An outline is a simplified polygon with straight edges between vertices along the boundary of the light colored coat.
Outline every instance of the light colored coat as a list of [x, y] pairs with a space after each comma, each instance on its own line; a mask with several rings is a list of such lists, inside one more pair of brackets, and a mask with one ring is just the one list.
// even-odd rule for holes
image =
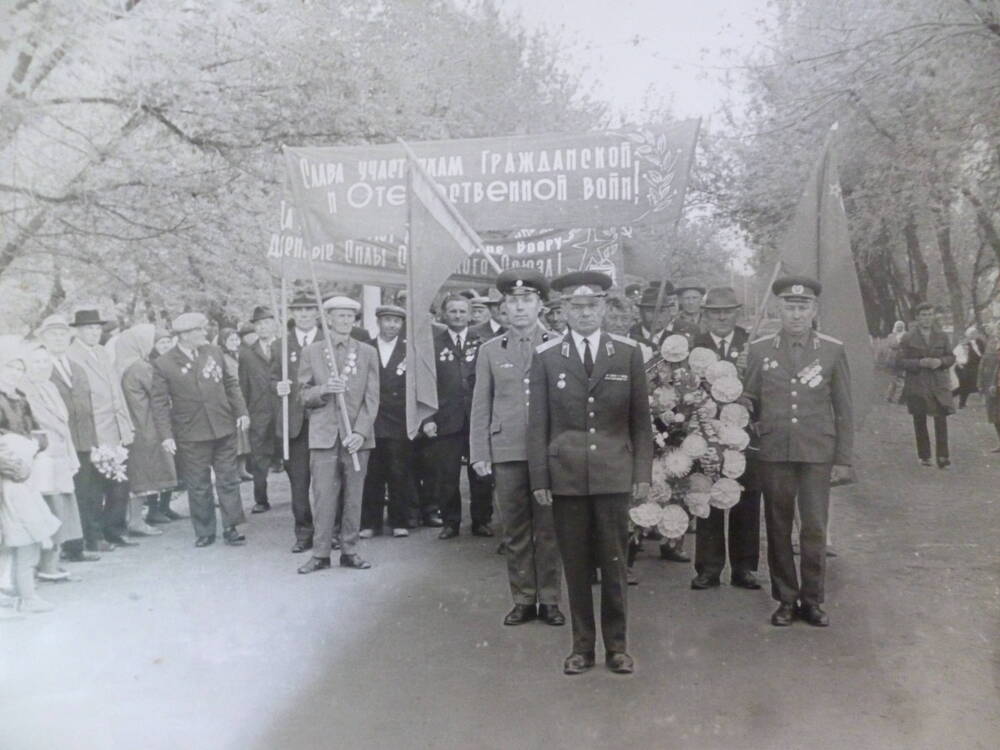
[[67, 408], [55, 384], [50, 381], [40, 383], [30, 383], [24, 388], [31, 410], [41, 429], [46, 432], [48, 444], [44, 452], [38, 455], [47, 457], [51, 462], [51, 473], [41, 491], [48, 493], [52, 492], [71, 493], [75, 491], [73, 479], [80, 465], [72, 438]]
[[86, 373], [91, 394], [91, 401], [98, 445], [129, 445], [133, 438], [133, 428], [121, 386], [119, 376], [110, 356], [104, 347], [87, 347], [79, 340], [73, 340], [67, 353], [71, 361], [75, 362]]

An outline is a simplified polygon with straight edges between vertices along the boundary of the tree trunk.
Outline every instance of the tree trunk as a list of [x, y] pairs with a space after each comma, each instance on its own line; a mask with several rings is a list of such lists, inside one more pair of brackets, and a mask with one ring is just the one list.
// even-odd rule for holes
[[905, 244], [911, 272], [911, 288], [909, 304], [911, 308], [916, 304], [926, 300], [929, 281], [929, 268], [919, 243], [916, 215], [910, 211], [903, 229]]
[[990, 213], [975, 193], [968, 188], [963, 188], [961, 192], [974, 208], [976, 221], [983, 238], [992, 250], [1000, 265], [1000, 232], [991, 217]]
[[942, 264], [943, 274], [947, 285], [954, 332], [955, 337], [965, 328], [965, 312], [961, 284], [957, 264], [955, 260], [952, 245], [950, 203], [948, 199], [942, 199], [932, 210], [935, 222], [935, 234]]

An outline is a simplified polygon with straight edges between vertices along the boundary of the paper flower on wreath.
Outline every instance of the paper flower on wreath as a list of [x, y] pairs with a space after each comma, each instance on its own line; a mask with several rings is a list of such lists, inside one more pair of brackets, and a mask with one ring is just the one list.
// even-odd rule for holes
[[684, 361], [689, 356], [689, 347], [688, 340], [684, 335], [674, 334], [665, 338], [661, 344], [660, 349], [660, 354], [666, 362], [676, 363]]
[[699, 388], [685, 393], [682, 398], [683, 403], [691, 405], [697, 405], [703, 403], [707, 397], [707, 394]]
[[710, 399], [707, 399], [699, 405], [697, 409], [697, 413], [699, 418], [704, 421], [713, 420], [716, 418], [718, 411], [718, 406], [716, 402]]
[[734, 401], [742, 395], [743, 389], [740, 381], [736, 378], [725, 377], [715, 381], [712, 385], [712, 396], [717, 401], [724, 404], [729, 403]]
[[630, 509], [629, 514], [630, 518], [636, 525], [644, 528], [648, 528], [657, 525], [662, 515], [662, 510], [660, 506], [653, 502], [645, 502]]
[[725, 360], [719, 360], [710, 365], [705, 372], [705, 378], [711, 385], [717, 381], [724, 378], [731, 378], [738, 379], [738, 370], [734, 364]]
[[669, 539], [675, 539], [684, 535], [688, 529], [689, 521], [688, 515], [682, 507], [678, 505], [669, 505], [661, 509], [661, 515], [657, 527], [661, 534]]
[[708, 443], [700, 434], [690, 434], [684, 438], [679, 450], [694, 460], [702, 457], [708, 448]]
[[722, 407], [719, 417], [722, 422], [741, 428], [748, 427], [750, 420], [750, 413], [743, 404], [729, 403]]
[[685, 497], [685, 503], [691, 514], [699, 518], [706, 518], [709, 516], [711, 507], [711, 492], [689, 492]]
[[669, 483], [665, 482], [655, 483], [651, 486], [650, 495], [650, 499], [662, 506], [667, 504], [670, 500], [673, 494], [673, 490]]
[[665, 474], [669, 478], [683, 478], [689, 474], [693, 465], [693, 459], [681, 450], [671, 450], [663, 456], [662, 461]]
[[712, 350], [705, 347], [694, 347], [688, 356], [688, 360], [689, 366], [694, 373], [700, 376], [704, 376], [712, 365], [718, 361], [718, 355]]
[[726, 509], [730, 508], [739, 502], [742, 489], [741, 485], [732, 478], [725, 477], [718, 480], [713, 486], [711, 492], [711, 506], [722, 509]]
[[675, 389], [671, 386], [659, 386], [652, 392], [655, 408], [661, 411], [671, 411], [677, 405], [678, 395]]
[[702, 473], [691, 473], [688, 478], [688, 493], [710, 493], [713, 483], [711, 479]]
[[746, 459], [744, 454], [737, 450], [724, 450], [723, 455], [722, 473], [726, 477], [736, 479], [743, 475], [746, 469]]
[[750, 437], [746, 430], [731, 424], [722, 421], [719, 429], [718, 436], [721, 443], [737, 451], [742, 451], [746, 449], [750, 441]]
[[667, 485], [669, 482], [669, 478], [666, 471], [665, 462], [662, 458], [655, 458], [652, 463], [652, 468], [651, 472], [652, 480], [651, 487], [655, 487]]

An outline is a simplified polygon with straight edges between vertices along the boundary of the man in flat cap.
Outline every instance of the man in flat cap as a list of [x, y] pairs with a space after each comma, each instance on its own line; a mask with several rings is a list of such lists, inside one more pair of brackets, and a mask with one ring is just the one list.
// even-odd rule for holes
[[[375, 444], [373, 429], [379, 406], [379, 378], [378, 355], [372, 345], [355, 340], [351, 334], [360, 305], [356, 300], [335, 295], [324, 303], [324, 311], [328, 314], [330, 345], [322, 338], [303, 349], [298, 374], [298, 381], [304, 406], [309, 410], [309, 441], [313, 496], [314, 541], [312, 557], [297, 570], [302, 575], [331, 567], [330, 558], [338, 516], [340, 520], [340, 567], [366, 569], [372, 566], [357, 553], [365, 475], [370, 453]], [[342, 393], [346, 408], [346, 420], [338, 402]], [[354, 466], [354, 456], [358, 459], [359, 469]]]
[[[707, 518], [698, 519], [696, 526], [695, 568], [696, 576], [691, 583], [691, 589], [702, 590], [719, 586], [722, 571], [726, 564], [727, 542], [731, 569], [731, 586], [755, 590], [761, 588], [755, 577], [759, 559], [760, 492], [756, 469], [758, 446], [754, 439], [747, 451], [746, 471], [737, 479], [743, 488], [739, 502], [728, 511], [728, 536], [725, 525], [726, 512], [713, 506]], [[742, 305], [732, 287], [715, 287], [708, 290], [702, 305], [703, 315], [708, 330], [695, 337], [692, 346], [706, 348], [715, 352], [720, 358], [736, 366], [741, 376], [745, 375], [749, 332], [735, 323]]]
[[551, 625], [564, 625], [565, 617], [559, 609], [561, 568], [550, 506], [543, 506], [535, 500], [531, 491], [528, 467], [527, 427], [530, 399], [529, 378], [534, 349], [551, 337], [538, 322], [538, 313], [547, 294], [548, 284], [538, 271], [527, 268], [516, 268], [501, 273], [496, 280], [497, 290], [504, 295], [511, 326], [509, 330], [482, 345], [479, 352], [470, 424], [470, 459], [474, 471], [482, 477], [493, 476], [495, 483], [495, 495], [503, 526], [509, 583], [514, 605], [503, 621], [505, 625], [514, 626], [539, 618]]
[[253, 311], [251, 322], [259, 339], [254, 344], [241, 346], [239, 353], [239, 380], [250, 418], [249, 435], [251, 450], [247, 466], [252, 477], [255, 503], [252, 513], [261, 513], [270, 510], [267, 488], [267, 480], [276, 451], [275, 416], [277, 401], [275, 391], [271, 383], [271, 359], [275, 328], [274, 316], [268, 308], [258, 305]]
[[544, 318], [550, 331], [559, 334], [565, 334], [567, 327], [561, 297], [558, 292], [550, 291], [549, 298], [544, 307]]
[[555, 530], [565, 571], [570, 603], [574, 646], [564, 665], [564, 674], [579, 674], [594, 666], [596, 637], [591, 579], [594, 562], [601, 570], [601, 625], [608, 669], [617, 673], [632, 673], [633, 661], [627, 652], [626, 618], [628, 513], [630, 499], [648, 497], [651, 478], [652, 440], [646, 376], [639, 347], [629, 338], [603, 333], [601, 328], [610, 276], [592, 270], [570, 273], [554, 280], [551, 286], [561, 292], [570, 332], [538, 346], [531, 364], [528, 456], [531, 487], [540, 505], [552, 505]]
[[388, 521], [394, 538], [408, 537], [409, 533], [410, 510], [415, 503], [415, 488], [413, 474], [413, 445], [408, 436], [406, 418], [406, 339], [401, 333], [406, 319], [405, 309], [394, 305], [380, 305], [375, 312], [379, 332], [375, 342], [378, 355], [379, 373], [379, 404], [374, 426], [375, 446], [371, 454], [364, 486], [360, 536], [364, 538], [382, 534], [386, 505], [385, 498], [388, 490]]
[[[772, 597], [780, 603], [770, 620], [774, 626], [790, 626], [796, 616], [814, 626], [828, 626], [829, 619], [823, 608], [830, 481], [847, 477], [853, 454], [853, 425], [849, 367], [843, 343], [813, 330], [821, 284], [809, 277], [784, 277], [774, 282], [771, 290], [778, 297], [781, 331], [754, 341], [749, 348], [745, 393], [754, 401], [757, 432], [760, 438], [759, 473], [764, 500]], [[800, 515], [801, 586], [793, 555], [792, 530], [796, 507]]]
[[473, 309], [475, 309], [477, 302], [485, 305], [488, 314], [486, 318], [480, 322], [470, 325], [470, 331], [482, 341], [487, 341], [506, 332], [507, 326], [501, 322], [504, 306], [504, 298], [497, 289], [491, 288], [486, 295], [477, 298], [472, 301]]
[[706, 291], [704, 286], [695, 279], [687, 278], [678, 283], [673, 291], [677, 298], [679, 309], [671, 322], [665, 327], [665, 331], [670, 334], [680, 334], [685, 335], [690, 343], [694, 337], [705, 331], [705, 324], [702, 314], [702, 301]]
[[[178, 339], [176, 345], [154, 361], [152, 400], [154, 423], [165, 450], [176, 457], [179, 476], [187, 488], [197, 548], [214, 544], [216, 537], [215, 499], [218, 498], [225, 542], [230, 545], [245, 544], [245, 536], [236, 529], [245, 519], [240, 493], [240, 482], [237, 464], [237, 428], [246, 429], [250, 421], [236, 372], [228, 370], [221, 348], [207, 343], [208, 319], [200, 313], [190, 312], [178, 316], [171, 326]], [[212, 483], [213, 470], [215, 475], [214, 495]]]

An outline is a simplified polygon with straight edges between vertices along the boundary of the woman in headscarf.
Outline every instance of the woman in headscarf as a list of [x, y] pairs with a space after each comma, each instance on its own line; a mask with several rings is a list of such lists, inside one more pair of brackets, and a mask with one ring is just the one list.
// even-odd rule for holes
[[[17, 609], [27, 612], [42, 612], [51, 610], [53, 605], [37, 596], [35, 586], [35, 573], [41, 550], [52, 546], [52, 538], [59, 528], [60, 522], [50, 511], [33, 481], [35, 459], [47, 445], [47, 439], [35, 418], [21, 386], [25, 378], [25, 349], [19, 336], [2, 336], [0, 340], [0, 489], [0, 543], [11, 566]], [[13, 603], [6, 597], [0, 600], [0, 606]]]
[[[239, 353], [242, 342], [238, 331], [234, 328], [222, 328], [219, 335], [219, 341], [224, 355], [225, 365], [233, 375], [238, 377], [239, 365]], [[253, 479], [252, 475], [247, 471], [246, 465], [252, 451], [249, 436], [249, 429], [237, 427], [237, 454], [240, 471], [240, 477], [242, 481], [249, 481]]]
[[142, 514], [142, 506], [149, 503], [151, 514], [157, 507], [160, 492], [177, 486], [177, 478], [173, 457], [165, 451], [155, 428], [151, 407], [152, 397], [153, 368], [149, 361], [157, 336], [156, 327], [150, 323], [140, 323], [120, 333], [116, 341], [115, 365], [121, 378], [121, 385], [135, 430], [135, 436], [129, 447], [129, 457], [126, 466], [130, 491], [129, 532], [134, 535], [151, 536], [162, 534], [162, 530], [150, 525]]
[[974, 326], [970, 326], [965, 332], [963, 340], [952, 350], [956, 357], [956, 372], [959, 384], [953, 395], [957, 396], [959, 400], [958, 408], [965, 408], [969, 396], [978, 391], [977, 378], [985, 341], [978, 334], [978, 329]]
[[59, 547], [63, 542], [82, 538], [83, 534], [74, 485], [74, 477], [80, 465], [72, 440], [67, 407], [52, 379], [53, 359], [47, 349], [38, 342], [28, 344], [26, 355], [26, 377], [23, 382], [23, 389], [33, 414], [41, 429], [45, 431], [48, 445], [36, 458], [34, 474], [36, 487], [42, 494], [51, 511], [62, 524], [53, 537], [53, 547], [41, 551], [38, 573], [39, 579], [51, 581], [67, 580], [70, 574], [58, 566]]

